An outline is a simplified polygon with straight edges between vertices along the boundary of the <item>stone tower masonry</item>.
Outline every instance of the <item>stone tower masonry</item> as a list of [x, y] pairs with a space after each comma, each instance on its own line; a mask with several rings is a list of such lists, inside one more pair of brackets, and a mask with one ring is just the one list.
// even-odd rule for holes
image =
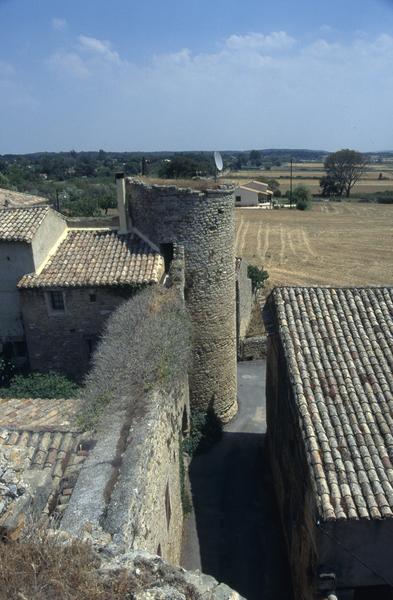
[[190, 394], [191, 404], [194, 409], [212, 409], [223, 422], [230, 420], [237, 412], [236, 345], [235, 268], [234, 237], [234, 200], [231, 190], [217, 190], [199, 191], [168, 186], [148, 186], [138, 180], [128, 179], [127, 184], [127, 195], [128, 209], [131, 226], [143, 234], [156, 245], [178, 243], [184, 245], [186, 279], [185, 294], [186, 302], [193, 321], [193, 361], [190, 377]]

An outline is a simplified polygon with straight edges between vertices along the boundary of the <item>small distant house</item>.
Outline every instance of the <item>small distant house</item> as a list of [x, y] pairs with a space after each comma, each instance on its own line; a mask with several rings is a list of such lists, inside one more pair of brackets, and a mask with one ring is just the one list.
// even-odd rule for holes
[[276, 493], [288, 550], [295, 597], [307, 600], [330, 597], [339, 599], [390, 598], [393, 579], [393, 288], [388, 288], [276, 288], [268, 299], [265, 311], [265, 320], [269, 333], [267, 368], [267, 441]]
[[257, 181], [251, 181], [235, 188], [234, 193], [236, 206], [270, 206], [273, 194], [273, 193], [269, 188], [268, 184]]
[[18, 362], [26, 359], [26, 349], [19, 294], [17, 284], [23, 275], [32, 272], [38, 272], [54, 247], [65, 232], [67, 227], [65, 219], [47, 206], [42, 207], [14, 208], [0, 209], [0, 352], [5, 356]]

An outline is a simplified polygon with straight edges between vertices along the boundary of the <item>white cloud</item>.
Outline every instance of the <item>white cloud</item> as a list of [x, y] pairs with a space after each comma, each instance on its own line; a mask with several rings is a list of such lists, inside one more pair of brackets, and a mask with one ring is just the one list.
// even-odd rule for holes
[[[137, 64], [120, 57], [111, 44], [88, 36], [80, 36], [73, 48], [58, 51], [50, 61], [60, 72], [79, 78], [79, 85], [75, 87], [75, 95], [80, 94], [79, 106], [87, 106], [75, 135], [80, 141], [84, 130], [86, 138], [79, 145], [117, 147], [126, 139], [134, 149], [206, 148], [215, 146], [244, 148], [259, 147], [308, 147], [332, 149], [350, 146], [364, 150], [391, 147], [389, 128], [393, 90], [393, 37], [386, 33], [367, 39], [352, 36], [344, 42], [328, 41], [322, 37], [305, 42], [296, 41], [284, 32], [231, 35], [214, 53], [194, 53], [188, 48], [181, 48], [176, 52], [154, 56], [147, 65]], [[102, 123], [101, 134], [107, 141], [97, 138], [96, 122]], [[69, 83], [65, 77], [63, 89], [69, 89]]]
[[14, 74], [15, 70], [13, 66], [9, 63], [2, 60], [0, 60], [0, 77], [8, 77]]
[[88, 67], [78, 54], [74, 52], [58, 51], [49, 60], [49, 64], [57, 70], [68, 75], [78, 78], [83, 79], [89, 76], [90, 72]]
[[119, 54], [111, 49], [111, 43], [107, 41], [100, 40], [96, 38], [83, 35], [81, 35], [78, 37], [81, 49], [88, 52], [96, 55], [110, 62], [121, 63], [120, 59]]
[[58, 17], [54, 17], [51, 21], [52, 27], [56, 30], [60, 31], [65, 29], [67, 27], [67, 23], [65, 19], [63, 18]]
[[320, 26], [319, 31], [323, 34], [329, 34], [336, 33], [337, 31], [336, 29], [331, 26], [327, 24], [324, 24]]
[[281, 50], [293, 47], [296, 42], [296, 40], [283, 31], [273, 32], [267, 35], [260, 33], [251, 33], [244, 35], [233, 34], [225, 40], [226, 47], [233, 50], [241, 50], [246, 48], [250, 49], [273, 50]]

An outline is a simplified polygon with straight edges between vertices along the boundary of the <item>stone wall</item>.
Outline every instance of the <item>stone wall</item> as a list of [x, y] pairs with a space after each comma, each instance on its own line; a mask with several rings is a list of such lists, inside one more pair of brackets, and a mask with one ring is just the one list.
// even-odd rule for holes
[[169, 393], [163, 392], [153, 394], [152, 407], [146, 417], [132, 423], [130, 434], [130, 443], [124, 453], [118, 480], [108, 505], [105, 521], [105, 529], [119, 541], [129, 548], [145, 550], [160, 555], [173, 564], [179, 564], [180, 557], [183, 523], [182, 490], [184, 483], [181, 479], [182, 437], [188, 428], [188, 381], [185, 377], [183, 382]]
[[224, 422], [235, 416], [237, 410], [236, 385], [235, 259], [234, 252], [234, 200], [231, 190], [216, 190], [203, 192], [187, 189], [179, 189], [174, 186], [148, 186], [135, 180], [129, 180], [127, 184], [128, 204], [131, 225], [141, 232], [157, 245], [177, 242], [184, 245], [186, 271], [185, 284], [185, 299], [192, 318], [194, 335], [193, 362], [190, 377], [191, 404], [194, 408], [213, 409]]
[[50, 309], [47, 294], [43, 289], [20, 289], [21, 307], [28, 350], [30, 365], [33, 370], [47, 371], [52, 370], [60, 371], [77, 379], [81, 378], [89, 368], [92, 351], [108, 317], [116, 307], [132, 295], [132, 290], [128, 288], [74, 288], [62, 289], [64, 295], [65, 313], [53, 314]]
[[106, 561], [101, 567], [101, 571], [110, 577], [112, 572], [117, 572], [125, 569], [133, 576], [133, 586], [132, 600], [245, 600], [235, 591], [224, 584], [220, 583], [210, 576], [197, 571], [188, 571], [168, 564], [159, 557], [143, 552], [137, 551], [119, 555]]
[[34, 263], [31, 245], [23, 242], [8, 242], [0, 241], [0, 342], [6, 342], [13, 339], [24, 340], [24, 334], [21, 316], [20, 301], [18, 291], [16, 286], [21, 277], [27, 273], [34, 271]]
[[267, 336], [253, 336], [241, 340], [239, 344], [238, 355], [239, 360], [257, 360], [266, 357], [267, 351]]
[[[84, 533], [99, 530], [109, 544], [118, 549], [131, 550], [141, 550], [160, 555], [171, 563], [178, 564], [180, 557], [183, 521], [181, 468], [182, 436], [188, 427], [188, 380], [185, 376], [171, 391], [162, 390], [149, 393], [139, 400], [128, 398], [119, 400], [118, 406], [111, 406], [101, 423], [96, 436], [97, 442], [85, 463], [62, 521], [61, 528], [71, 534], [83, 537]], [[130, 411], [120, 407], [125, 405], [135, 407]]]
[[236, 258], [236, 305], [237, 327], [237, 332], [238, 346], [246, 335], [249, 326], [253, 301], [252, 290], [252, 283], [247, 274], [248, 268], [248, 264], [243, 258]]
[[270, 335], [268, 341], [266, 388], [267, 443], [276, 496], [286, 542], [295, 598], [306, 600], [314, 600], [317, 589], [318, 543], [316, 511], [305, 450], [290, 384], [285, 357], [278, 335]]

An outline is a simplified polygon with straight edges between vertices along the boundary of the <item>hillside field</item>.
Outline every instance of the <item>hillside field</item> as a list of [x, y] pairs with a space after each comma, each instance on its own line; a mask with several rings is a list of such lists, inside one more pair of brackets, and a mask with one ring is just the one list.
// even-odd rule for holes
[[311, 210], [303, 212], [295, 209], [265, 210], [258, 208], [236, 208], [236, 254], [246, 259], [249, 263], [265, 267], [269, 272], [271, 285], [287, 284], [292, 285], [393, 285], [393, 205], [350, 203], [315, 202]]

